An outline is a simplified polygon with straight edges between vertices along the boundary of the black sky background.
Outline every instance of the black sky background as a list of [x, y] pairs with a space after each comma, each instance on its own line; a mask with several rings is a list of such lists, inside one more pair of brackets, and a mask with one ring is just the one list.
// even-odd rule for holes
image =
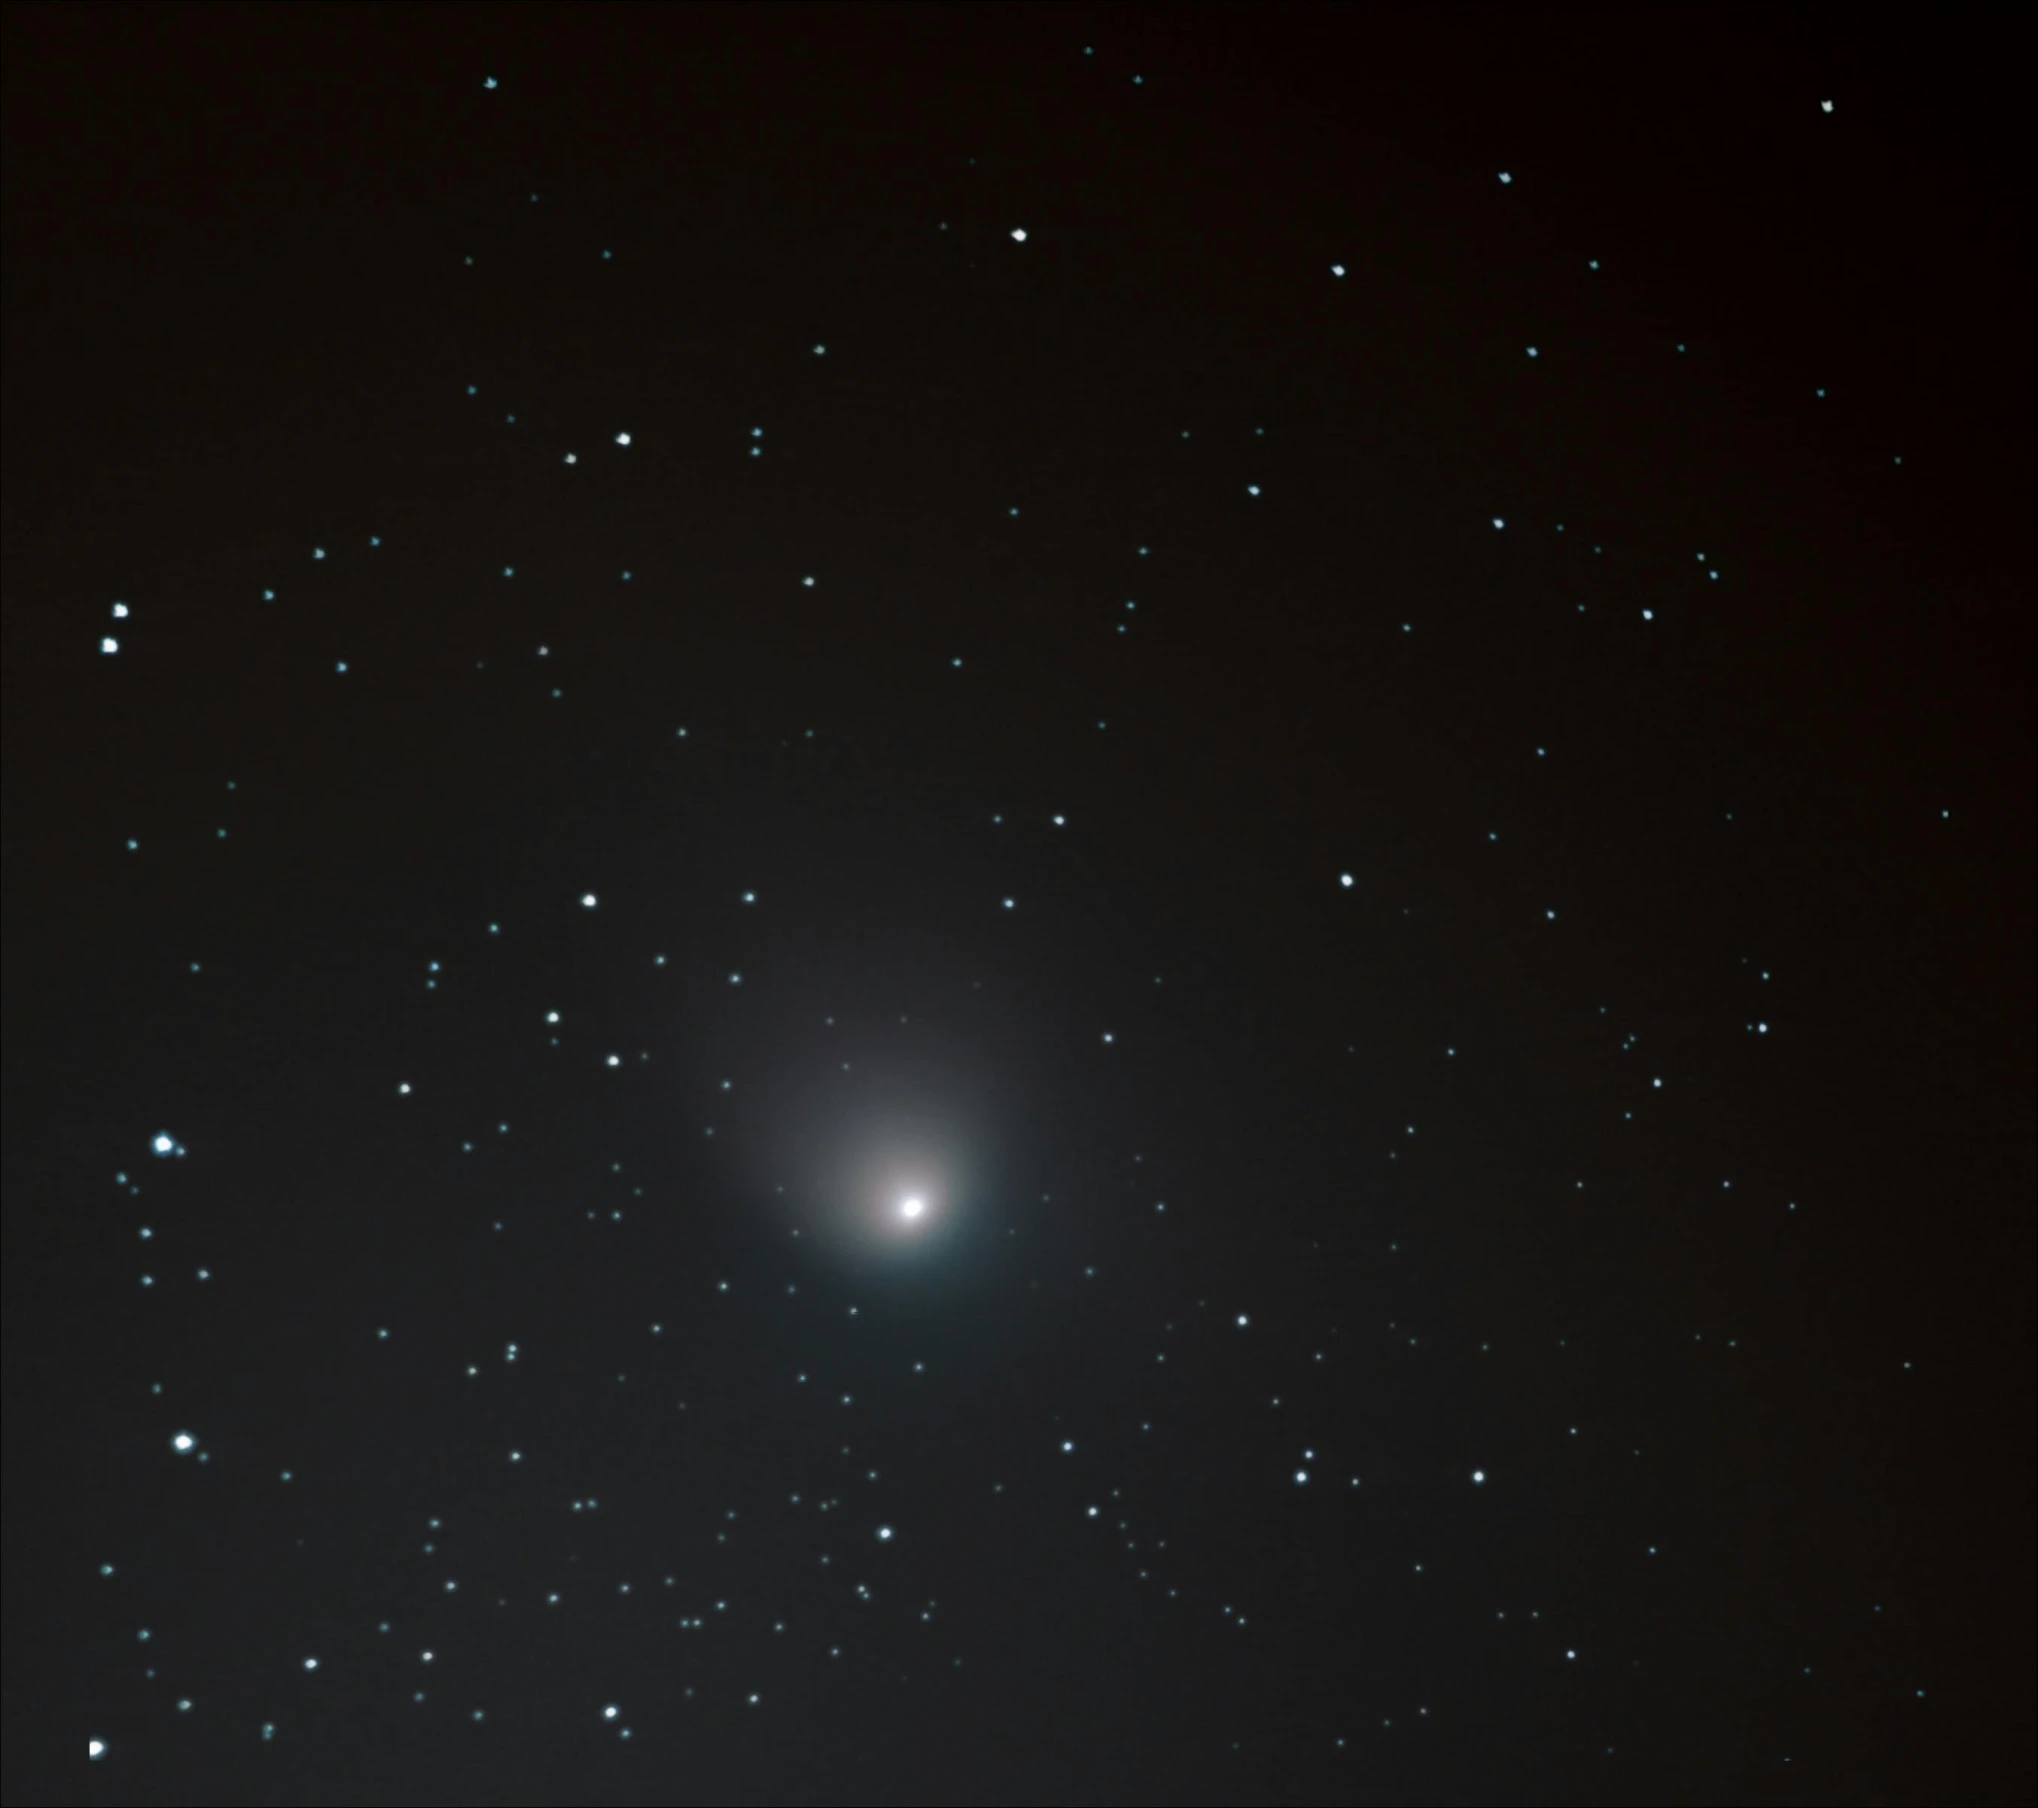
[[[9, 1800], [328, 1802], [2018, 1801], [2033, 1785], [2031, 20], [1986, 8], [1886, 28], [1828, 9], [349, 7], [10, 7], [5, 42], [5, 1759]], [[852, 1239], [838, 1191], [864, 1151], [935, 1172], [941, 1218], [925, 1241]]]

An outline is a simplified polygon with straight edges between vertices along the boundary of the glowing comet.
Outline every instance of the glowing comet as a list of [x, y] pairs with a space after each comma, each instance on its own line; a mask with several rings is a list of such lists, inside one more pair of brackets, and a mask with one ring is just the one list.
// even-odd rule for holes
[[992, 1246], [983, 1221], [983, 1199], [1003, 1167], [1000, 1129], [1011, 1110], [1011, 1088], [989, 1055], [967, 1042], [953, 1042], [924, 1027], [926, 1050], [880, 1050], [882, 1058], [850, 1064], [813, 1061], [783, 1082], [754, 1143], [746, 1142], [729, 1200], [733, 1209], [765, 1212], [774, 1227], [788, 1226], [861, 1272], [887, 1271], [902, 1278], [951, 1279]]

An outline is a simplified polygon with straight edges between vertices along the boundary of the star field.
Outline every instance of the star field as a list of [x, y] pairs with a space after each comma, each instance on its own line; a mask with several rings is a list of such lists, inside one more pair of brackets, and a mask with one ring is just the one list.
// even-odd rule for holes
[[9, 1801], [496, 1802], [2018, 1801], [2031, 1790], [2031, 646], [2028, 104], [2028, 25], [1989, 24], [1982, 56], [1791, 25], [1462, 9], [16, 9], [7, 22], [6, 1169]]

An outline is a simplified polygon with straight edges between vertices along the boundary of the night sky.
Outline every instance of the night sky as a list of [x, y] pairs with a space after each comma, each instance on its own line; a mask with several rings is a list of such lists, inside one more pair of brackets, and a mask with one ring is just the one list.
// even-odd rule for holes
[[5, 1790], [10, 1801], [357, 1803], [2013, 1802], [2033, 1793], [2033, 15], [2009, 7], [1870, 31], [1859, 11], [994, 7], [63, 7], [10, 9], [5, 40]]

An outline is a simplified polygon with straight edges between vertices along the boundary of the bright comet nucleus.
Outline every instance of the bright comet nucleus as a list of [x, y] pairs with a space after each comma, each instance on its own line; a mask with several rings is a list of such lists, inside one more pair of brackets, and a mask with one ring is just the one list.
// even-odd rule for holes
[[[901, 1274], [955, 1274], [956, 1264], [984, 1246], [983, 1194], [1002, 1168], [1000, 1133], [1022, 1086], [976, 1041], [949, 1035], [907, 1012], [887, 1010], [867, 1033], [822, 1050], [830, 1058], [801, 1061], [760, 1110], [759, 1134], [739, 1155], [749, 1166], [731, 1200], [762, 1206], [774, 1226], [789, 1228], [861, 1269], [868, 1263]], [[910, 1046], [890, 1046], [910, 1020]]]

